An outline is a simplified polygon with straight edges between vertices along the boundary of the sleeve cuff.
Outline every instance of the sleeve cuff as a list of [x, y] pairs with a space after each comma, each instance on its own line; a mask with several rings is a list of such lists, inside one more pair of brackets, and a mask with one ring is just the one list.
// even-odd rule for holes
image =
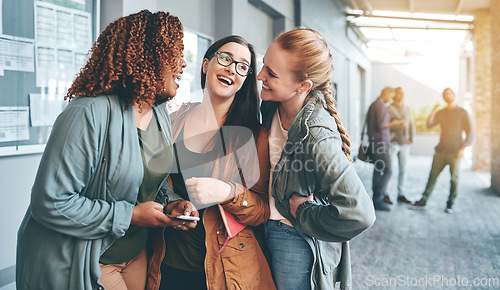
[[114, 203], [114, 208], [115, 212], [113, 220], [112, 231], [116, 238], [120, 238], [124, 236], [129, 227], [131, 223], [132, 216], [134, 205], [131, 204], [125, 201], [119, 201]]
[[298, 216], [301, 215], [302, 211], [311, 206], [316, 204], [315, 202], [311, 201], [306, 201], [302, 203], [298, 206], [296, 213], [296, 217], [300, 217]]
[[229, 207], [233, 206], [237, 202], [239, 194], [236, 193], [236, 186], [234, 182], [228, 182], [231, 188], [229, 197], [233, 197], [228, 200], [220, 204], [223, 205], [225, 207]]

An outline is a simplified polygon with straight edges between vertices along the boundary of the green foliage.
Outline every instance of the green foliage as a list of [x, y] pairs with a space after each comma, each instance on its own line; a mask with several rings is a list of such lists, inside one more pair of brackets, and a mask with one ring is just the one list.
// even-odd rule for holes
[[434, 128], [428, 129], [426, 126], [427, 119], [431, 112], [434, 105], [435, 104], [429, 104], [416, 108], [411, 108], [412, 115], [413, 117], [415, 122], [416, 132], [440, 132], [440, 127], [439, 125], [432, 127]]
[[187, 63], [193, 63], [194, 61], [194, 55], [192, 51], [188, 49], [185, 49], [184, 52], [184, 57]]

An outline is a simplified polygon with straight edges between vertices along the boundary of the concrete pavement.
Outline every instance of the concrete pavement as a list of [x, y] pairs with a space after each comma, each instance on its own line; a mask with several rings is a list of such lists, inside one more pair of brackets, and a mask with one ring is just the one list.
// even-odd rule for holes
[[[454, 213], [450, 214], [444, 212], [449, 191], [450, 176], [448, 167], [445, 168], [438, 179], [435, 189], [424, 210], [410, 210], [407, 204], [393, 204], [390, 212], [377, 211], [377, 220], [373, 226], [351, 242], [351, 249], [353, 280], [353, 289], [375, 288], [380, 289], [400, 288], [405, 289], [485, 289], [500, 288], [500, 195], [489, 188], [489, 175], [472, 171], [469, 164], [462, 162], [458, 196], [454, 206]], [[424, 190], [431, 165], [432, 157], [412, 156], [407, 171], [406, 196], [412, 200], [418, 200]], [[356, 160], [355, 167], [370, 195], [371, 193], [372, 166]], [[391, 197], [395, 202], [397, 195], [394, 175], [388, 188]], [[392, 174], [397, 175], [397, 169]]]

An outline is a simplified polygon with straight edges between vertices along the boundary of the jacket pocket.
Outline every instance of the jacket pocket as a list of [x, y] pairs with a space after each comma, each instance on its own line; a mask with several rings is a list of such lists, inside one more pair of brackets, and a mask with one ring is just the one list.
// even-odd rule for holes
[[327, 241], [316, 240], [318, 245], [318, 258], [319, 258], [323, 274], [327, 274], [332, 273], [336, 269], [340, 262], [342, 254], [342, 243], [326, 242]]
[[[238, 285], [243, 289], [250, 289], [256, 287], [260, 284], [260, 275], [261, 267], [260, 263], [262, 259], [265, 259], [251, 228], [245, 228], [234, 237], [230, 239], [225, 247], [220, 254], [223, 266], [223, 270], [226, 278], [226, 284], [229, 290], [234, 285]], [[223, 246], [226, 241], [227, 235], [218, 235], [219, 249]]]

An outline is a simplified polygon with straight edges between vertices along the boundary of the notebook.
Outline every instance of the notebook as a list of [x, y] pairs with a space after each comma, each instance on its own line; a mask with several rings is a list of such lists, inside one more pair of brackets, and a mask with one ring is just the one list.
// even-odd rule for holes
[[229, 240], [235, 236], [244, 229], [247, 225], [239, 223], [236, 219], [234, 215], [224, 210], [222, 206], [218, 203], [218, 207], [228, 236], [224, 244], [219, 251], [220, 254], [227, 244]]

